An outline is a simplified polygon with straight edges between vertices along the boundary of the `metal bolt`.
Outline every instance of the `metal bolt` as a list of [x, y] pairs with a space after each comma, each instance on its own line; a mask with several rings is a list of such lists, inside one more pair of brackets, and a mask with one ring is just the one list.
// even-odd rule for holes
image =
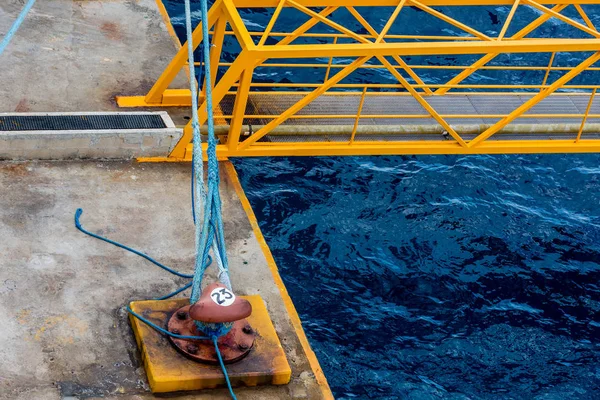
[[252, 334], [253, 332], [253, 330], [250, 325], [247, 325], [243, 327], [243, 332], [246, 334]]
[[178, 335], [180, 334], [180, 330], [178, 329], [174, 329], [170, 331], [172, 332], [171, 333]]
[[240, 343], [238, 346], [239, 349], [244, 351], [248, 349], [249, 347], [248, 345], [244, 343]]
[[187, 312], [183, 311], [178, 311], [176, 315], [179, 320], [183, 320], [187, 319], [188, 315]]
[[186, 348], [189, 353], [193, 354], [197, 354], [199, 349], [197, 345], [193, 344], [188, 344]]

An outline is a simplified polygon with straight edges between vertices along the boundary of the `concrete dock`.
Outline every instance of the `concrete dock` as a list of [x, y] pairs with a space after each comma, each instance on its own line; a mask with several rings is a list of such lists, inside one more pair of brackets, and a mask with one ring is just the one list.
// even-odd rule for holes
[[[140, 258], [83, 234], [74, 227], [73, 214], [78, 207], [83, 208], [82, 224], [88, 229], [141, 250], [175, 269], [191, 273], [194, 255], [194, 231], [190, 213], [189, 164], [139, 164], [133, 161], [70, 160], [55, 162], [0, 162], [0, 313], [3, 323], [0, 333], [0, 399], [155, 399], [148, 387], [146, 376], [124, 307], [129, 301], [155, 298], [179, 287], [182, 282]], [[114, 96], [120, 93], [144, 93], [177, 50], [154, 0], [94, 1], [47, 0], [38, 2], [0, 61], [0, 112], [116, 111]], [[293, 371], [290, 385], [274, 387], [235, 388], [238, 399], [314, 399], [331, 397], [277, 271], [246, 202], [231, 164], [222, 163], [222, 198], [232, 282], [237, 293], [262, 295]], [[23, 5], [19, 0], [0, 3], [0, 34], [5, 33]], [[230, 398], [225, 389], [173, 394], [168, 398], [195, 399]], [[167, 109], [177, 125], [188, 110]]]
[[[3, 323], [0, 351], [0, 399], [118, 398], [137, 399], [152, 398], [124, 307], [129, 301], [156, 298], [181, 286], [183, 282], [134, 255], [85, 235], [74, 228], [73, 215], [78, 206], [83, 208], [82, 224], [88, 229], [141, 250], [173, 268], [189, 273], [193, 271], [194, 249], [193, 225], [190, 214], [189, 167], [182, 164], [141, 164], [129, 162], [34, 162], [30, 163], [0, 163], [0, 254], [2, 258], [0, 273], [0, 313]], [[320, 398], [321, 394], [266, 260], [229, 176], [224, 174], [222, 190], [226, 233], [234, 287], [240, 295], [259, 294], [265, 301], [293, 371], [291, 384], [279, 387], [237, 388], [236, 393], [240, 399]], [[209, 390], [180, 398], [229, 398], [225, 390]]]
[[[45, 0], [37, 2], [0, 59], [0, 109], [4, 112], [39, 112], [118, 111], [114, 96], [125, 93], [146, 93], [177, 51], [175, 40], [168, 32], [167, 26], [155, 0], [95, 0], [85, 1], [63, 0]], [[5, 34], [21, 10], [24, 1], [18, 0], [5, 0], [0, 3], [0, 36]], [[169, 108], [169, 112], [177, 125], [184, 122], [179, 116], [189, 114], [189, 110]], [[187, 80], [183, 73], [174, 82], [181, 87], [185, 87]]]

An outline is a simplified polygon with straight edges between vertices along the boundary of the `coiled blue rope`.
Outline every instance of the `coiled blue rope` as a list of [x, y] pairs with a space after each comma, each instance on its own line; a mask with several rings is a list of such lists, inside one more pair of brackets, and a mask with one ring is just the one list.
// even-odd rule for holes
[[14, 36], [25, 19], [27, 15], [35, 3], [36, 0], [29, 0], [25, 5], [15, 21], [0, 43], [0, 55], [2, 54]]

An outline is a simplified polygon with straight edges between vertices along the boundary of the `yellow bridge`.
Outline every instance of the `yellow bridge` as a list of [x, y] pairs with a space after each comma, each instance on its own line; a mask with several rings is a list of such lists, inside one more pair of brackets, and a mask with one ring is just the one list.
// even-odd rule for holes
[[[600, 34], [586, 13], [588, 5], [600, 5], [600, 0], [216, 0], [209, 12], [213, 97], [217, 110], [216, 131], [220, 139], [219, 156], [304, 155], [430, 154], [594, 152], [600, 152], [600, 109], [593, 104], [599, 85], [577, 84], [576, 80], [596, 76], [600, 68], [593, 65], [600, 59]], [[177, 74], [186, 67], [187, 51], [184, 44], [146, 96], [117, 97], [120, 107], [191, 106], [190, 90], [168, 88]], [[510, 11], [498, 32], [491, 36], [443, 12], [451, 7], [496, 6], [510, 6]], [[390, 34], [400, 14], [410, 7], [416, 8], [449, 27], [449, 35]], [[468, 83], [473, 74], [494, 70], [529, 74], [539, 80], [538, 84], [521, 85], [501, 82], [490, 84]], [[263, 75], [292, 73], [308, 69], [322, 72], [322, 81], [302, 83], [265, 83]], [[578, 33], [570, 38], [536, 37], [535, 32], [550, 20], [559, 21]], [[166, 160], [191, 160], [191, 123], [185, 127], [183, 136]], [[269, 9], [271, 17], [266, 27], [259, 31], [241, 16], [256, 8]], [[500, 65], [492, 63], [494, 59], [521, 54], [520, 60], [533, 56], [547, 60], [541, 65]], [[464, 65], [426, 63], [427, 57], [454, 57], [475, 54], [477, 61]], [[352, 77], [369, 70], [375, 75], [383, 72], [394, 78], [394, 83], [365, 82]], [[387, 20], [383, 28], [376, 29], [365, 19], [364, 10], [376, 7]], [[536, 17], [520, 30], [511, 25], [514, 15], [523, 10], [536, 10]], [[290, 27], [278, 20], [284, 8], [295, 10], [302, 25]], [[231, 63], [223, 59], [223, 45], [229, 38], [236, 42], [240, 49]], [[333, 15], [342, 12], [353, 17], [360, 30], [353, 30], [334, 20]], [[452, 79], [439, 83], [431, 73], [440, 70], [452, 73]], [[198, 25], [193, 35], [195, 49], [200, 43], [203, 29]], [[554, 65], [560, 54], [570, 53], [568, 65]], [[200, 123], [206, 123], [206, 108], [201, 94]], [[319, 28], [327, 27], [327, 33], [319, 33]], [[404, 30], [418, 30], [409, 24]]]

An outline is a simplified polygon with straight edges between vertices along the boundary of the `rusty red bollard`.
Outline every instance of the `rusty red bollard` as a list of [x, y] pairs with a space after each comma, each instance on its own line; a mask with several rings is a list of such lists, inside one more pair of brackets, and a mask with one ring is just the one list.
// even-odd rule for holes
[[[240, 360], [251, 351], [256, 334], [246, 319], [252, 312], [252, 306], [248, 301], [237, 296], [221, 283], [213, 283], [205, 288], [201, 297], [195, 304], [185, 306], [175, 311], [169, 319], [167, 327], [170, 332], [185, 336], [206, 336], [196, 325], [196, 320], [205, 324], [233, 323], [231, 330], [225, 335], [219, 337], [218, 342], [222, 358], [225, 363], [230, 363]], [[188, 340], [169, 337], [173, 345], [182, 353], [189, 358], [203, 363], [218, 364], [218, 360], [213, 342], [209, 340]]]

